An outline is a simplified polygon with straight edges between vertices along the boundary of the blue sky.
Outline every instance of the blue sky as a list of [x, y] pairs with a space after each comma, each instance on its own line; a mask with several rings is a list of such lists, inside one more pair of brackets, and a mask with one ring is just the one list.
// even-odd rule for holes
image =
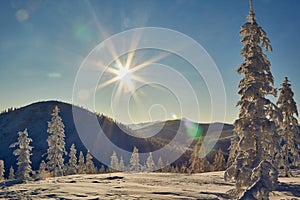
[[[225, 84], [227, 99], [227, 112], [225, 122], [232, 123], [237, 116], [238, 110], [235, 105], [239, 98], [237, 94], [237, 85], [242, 76], [236, 75], [236, 69], [243, 60], [239, 53], [242, 47], [238, 33], [241, 25], [245, 22], [249, 9], [249, 4], [247, 0], [194, 0], [188, 1], [180, 0], [176, 1], [166, 0], [146, 1], [142, 0], [134, 1], [76, 1], [40, 1], [34, 0], [22, 1], [13, 0], [1, 2], [0, 13], [1, 38], [0, 47], [0, 111], [10, 107], [20, 107], [36, 101], [47, 100], [59, 100], [71, 103], [73, 86], [78, 69], [83, 60], [94, 47], [107, 37], [100, 33], [111, 35], [137, 27], [160, 27], [167, 28], [182, 32], [195, 40], [205, 48], [217, 65], [222, 75]], [[300, 81], [298, 77], [300, 70], [298, 59], [300, 52], [300, 40], [298, 36], [300, 31], [300, 15], [298, 11], [300, 7], [300, 0], [254, 0], [254, 4], [257, 21], [266, 31], [273, 47], [273, 53], [267, 53], [268, 57], [272, 64], [271, 68], [275, 81], [275, 87], [279, 87], [284, 77], [288, 76], [291, 81], [295, 95], [295, 99], [299, 107], [300, 97]], [[203, 95], [202, 110], [203, 122], [209, 122], [210, 110], [205, 108], [209, 105], [207, 91], [196, 95]], [[98, 94], [95, 108], [99, 112], [111, 115], [107, 104], [100, 100], [103, 96]], [[134, 121], [149, 121], [140, 108], [140, 114], [133, 113], [138, 120]], [[176, 115], [180, 117], [175, 103], [173, 108]], [[126, 122], [121, 116], [117, 120]], [[195, 88], [203, 86], [205, 91], [205, 85], [200, 84]], [[160, 93], [153, 97], [159, 99]]]

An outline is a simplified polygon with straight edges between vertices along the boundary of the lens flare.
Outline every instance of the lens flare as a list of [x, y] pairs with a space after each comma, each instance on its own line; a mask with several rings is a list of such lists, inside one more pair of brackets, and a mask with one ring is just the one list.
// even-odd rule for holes
[[16, 14], [16, 19], [20, 22], [26, 21], [29, 17], [29, 13], [25, 10], [23, 9], [21, 9], [17, 11]]
[[93, 31], [90, 25], [86, 24], [79, 24], [74, 27], [74, 38], [79, 41], [83, 43], [88, 43], [92, 41], [94, 34], [93, 36]]
[[174, 119], [177, 119], [177, 115], [175, 113], [171, 113], [171, 117]]
[[198, 139], [202, 136], [203, 132], [203, 128], [197, 124], [192, 122], [188, 120], [184, 120], [184, 125], [186, 129], [186, 132], [189, 138], [194, 139]]

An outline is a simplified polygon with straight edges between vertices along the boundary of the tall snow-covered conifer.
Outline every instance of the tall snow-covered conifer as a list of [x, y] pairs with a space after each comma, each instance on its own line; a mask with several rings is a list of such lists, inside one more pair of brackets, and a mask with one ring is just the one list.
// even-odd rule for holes
[[48, 143], [47, 157], [48, 161], [47, 163], [47, 167], [53, 177], [62, 176], [63, 176], [65, 172], [64, 160], [63, 155], [66, 154], [65, 147], [65, 140], [64, 125], [62, 121], [62, 119], [59, 115], [60, 110], [59, 110], [58, 106], [55, 106], [55, 107], [52, 114], [52, 118], [50, 122], [48, 122], [48, 129], [47, 131], [49, 134], [47, 141]]
[[273, 120], [277, 115], [276, 105], [266, 98], [267, 95], [271, 95], [276, 96], [276, 91], [273, 86], [273, 77], [270, 68], [270, 63], [261, 49], [273, 51], [270, 45], [270, 40], [266, 37], [266, 33], [256, 22], [252, 1], [250, 0], [250, 11], [247, 17], [248, 20], [241, 28], [240, 34], [242, 38], [243, 47], [241, 53], [245, 60], [238, 69], [237, 72], [244, 75], [238, 86], [240, 90], [238, 92], [241, 97], [237, 104], [240, 108], [239, 113], [239, 117], [234, 124], [234, 131], [237, 143], [235, 146], [236, 150], [230, 149], [236, 154], [231, 166], [226, 170], [225, 175], [226, 180], [233, 178], [236, 182], [236, 192], [237, 198], [244, 199], [255, 199], [268, 198], [270, 192], [276, 187], [278, 176], [277, 167], [274, 163], [274, 149], [277, 149], [279, 142], [274, 140], [276, 135], [276, 125]]
[[288, 177], [292, 176], [290, 169], [290, 165], [299, 166], [300, 162], [299, 157], [299, 145], [297, 141], [299, 138], [298, 122], [296, 117], [298, 114], [296, 103], [293, 98], [294, 94], [291, 88], [291, 85], [287, 77], [285, 77], [284, 81], [281, 85], [279, 98], [277, 103], [282, 112], [283, 120], [281, 124], [281, 131], [282, 129], [281, 135], [284, 142], [282, 154], [282, 162], [284, 170], [284, 175]]
[[16, 157], [17, 155], [17, 163], [18, 167], [16, 175], [16, 178], [20, 181], [25, 182], [29, 180], [30, 178], [30, 173], [32, 172], [30, 156], [31, 156], [32, 147], [29, 145], [32, 140], [32, 139], [28, 137], [28, 133], [26, 128], [23, 132], [18, 132], [18, 141], [10, 146], [10, 147], [14, 147], [18, 146], [18, 149], [14, 150], [13, 153]]

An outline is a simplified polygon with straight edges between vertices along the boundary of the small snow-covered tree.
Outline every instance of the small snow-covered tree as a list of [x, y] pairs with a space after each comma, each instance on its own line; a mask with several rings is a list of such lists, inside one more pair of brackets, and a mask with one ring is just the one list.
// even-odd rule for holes
[[200, 165], [199, 160], [200, 162], [199, 155], [199, 151], [200, 147], [198, 146], [199, 140], [196, 145], [195, 145], [189, 160], [189, 171], [190, 175], [192, 173], [198, 173], [199, 171]]
[[134, 146], [133, 152], [130, 159], [129, 164], [129, 168], [128, 166], [129, 171], [133, 172], [137, 172], [141, 171], [141, 164], [139, 162], [139, 156], [138, 149], [135, 147]]
[[285, 176], [289, 177], [292, 176], [290, 168], [290, 165], [299, 166], [300, 162], [299, 155], [299, 144], [297, 144], [297, 139], [299, 139], [298, 121], [297, 120], [298, 112], [297, 108], [296, 103], [293, 98], [294, 94], [291, 88], [291, 85], [287, 77], [285, 77], [284, 81], [281, 85], [279, 98], [277, 104], [281, 110], [283, 118], [281, 125], [281, 134], [284, 144], [282, 148], [282, 154], [281, 158], [283, 159], [282, 162]]
[[86, 173], [89, 174], [94, 174], [96, 173], [96, 169], [94, 163], [92, 159], [93, 159], [92, 154], [91, 156], [90, 152], [87, 152], [86, 157], [86, 165], [85, 163], [86, 169]]
[[[241, 97], [240, 101], [238, 101], [237, 106], [240, 106], [239, 117], [234, 124], [234, 131], [237, 142], [235, 147], [231, 149], [235, 152], [235, 158], [231, 166], [228, 167], [225, 173], [225, 180], [235, 180], [237, 198], [253, 199], [252, 196], [256, 199], [268, 198], [268, 194], [276, 187], [278, 175], [276, 171], [274, 155], [275, 149], [278, 149], [279, 142], [275, 140], [277, 137], [277, 129], [275, 121], [278, 115], [277, 106], [267, 99], [268, 95], [276, 96], [276, 90], [273, 86], [273, 77], [270, 68], [270, 63], [267, 58], [262, 49], [271, 50], [270, 40], [266, 37], [266, 33], [256, 22], [252, 1], [250, 0], [250, 12], [247, 17], [248, 21], [241, 27], [240, 35], [243, 37], [241, 41], [244, 45], [241, 51], [241, 55], [246, 59], [238, 69], [237, 72], [244, 75], [238, 86], [240, 90], [238, 92]], [[263, 173], [269, 170], [273, 173]]]
[[97, 166], [95, 165], [94, 164], [94, 169], [93, 174], [97, 174], [99, 170]]
[[173, 173], [179, 173], [179, 167], [177, 166], [176, 165], [173, 169]]
[[110, 163], [110, 167], [112, 170], [112, 172], [120, 170], [119, 169], [119, 160], [115, 151], [113, 151], [113, 153], [111, 157]]
[[157, 163], [157, 169], [161, 171], [164, 167], [164, 164], [162, 160], [161, 156], [160, 156]]
[[32, 172], [30, 156], [31, 156], [32, 147], [30, 146], [30, 142], [32, 142], [32, 139], [28, 137], [28, 133], [26, 128], [23, 132], [18, 132], [18, 137], [17, 142], [10, 145], [11, 148], [18, 146], [18, 149], [14, 150], [13, 153], [16, 157], [17, 155], [17, 163], [18, 167], [16, 175], [16, 177], [19, 181], [24, 182], [28, 181], [30, 178], [30, 173]]
[[41, 180], [42, 178], [42, 180], [46, 178], [46, 171], [47, 173], [46, 168], [46, 164], [44, 160], [42, 160], [39, 166], [38, 175]]
[[146, 170], [150, 172], [154, 171], [156, 168], [154, 161], [153, 162], [152, 152], [150, 152], [146, 162]]
[[55, 106], [55, 107], [52, 114], [51, 113], [52, 118], [50, 122], [48, 122], [48, 129], [47, 131], [49, 134], [47, 141], [48, 143], [47, 157], [48, 161], [47, 163], [47, 167], [53, 177], [62, 176], [64, 175], [65, 168], [63, 155], [66, 154], [65, 147], [65, 140], [64, 125], [62, 121], [62, 119], [59, 115], [60, 110], [59, 110], [58, 106]]
[[171, 172], [173, 167], [172, 166], [169, 161], [166, 161], [166, 165], [165, 166], [162, 170], [162, 172], [169, 173]]
[[222, 151], [219, 147], [219, 149], [215, 154], [213, 162], [213, 170], [216, 171], [221, 171], [225, 170], [226, 166], [226, 164], [224, 156]]
[[4, 175], [5, 171], [4, 162], [3, 160], [0, 160], [0, 181], [3, 181], [4, 179]]
[[70, 148], [69, 157], [69, 159], [67, 167], [67, 173], [68, 175], [72, 175], [77, 173], [77, 168], [78, 168], [77, 164], [77, 160], [76, 153], [77, 151], [74, 144], [72, 144]]
[[8, 179], [10, 180], [14, 180], [15, 178], [14, 168], [11, 166], [10, 168], [9, 175]]
[[203, 138], [199, 138], [197, 143], [194, 148], [193, 151], [189, 160], [190, 165], [189, 166], [189, 173], [199, 173], [211, 171], [211, 166], [209, 162], [206, 158], [207, 157], [201, 157], [200, 154], [200, 149]]
[[101, 174], [105, 173], [105, 169], [104, 165], [101, 165], [99, 172]]
[[123, 172], [124, 170], [125, 172], [125, 166], [124, 161], [122, 155], [120, 158], [119, 167], [119, 171]]
[[78, 174], [85, 174], [86, 172], [86, 168], [84, 158], [83, 152], [81, 150], [80, 152], [78, 162]]
[[186, 173], [187, 172], [187, 168], [185, 164], [181, 164], [183, 165], [180, 167], [180, 173]]
[[198, 167], [199, 172], [198, 170], [199, 173], [208, 172], [212, 171], [212, 167], [210, 163], [207, 159], [206, 157], [202, 158], [199, 158], [199, 169]]
[[146, 163], [142, 164], [141, 163], [140, 172], [145, 172], [147, 169]]

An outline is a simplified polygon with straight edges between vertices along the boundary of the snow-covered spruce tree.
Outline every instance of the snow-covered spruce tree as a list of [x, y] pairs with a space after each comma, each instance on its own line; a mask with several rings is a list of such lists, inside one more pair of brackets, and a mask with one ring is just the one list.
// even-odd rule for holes
[[111, 172], [114, 172], [119, 170], [119, 160], [115, 151], [113, 151], [113, 153], [111, 157], [110, 164]]
[[4, 176], [5, 170], [4, 161], [2, 160], [0, 160], [0, 181], [3, 181], [4, 180]]
[[46, 164], [44, 160], [42, 160], [39, 166], [38, 175], [41, 180], [42, 178], [42, 180], [46, 178], [46, 171], [47, 173], [46, 168]]
[[96, 173], [96, 169], [94, 163], [92, 159], [93, 159], [92, 154], [91, 156], [90, 152], [87, 152], [86, 157], [86, 162], [85, 166], [87, 167], [85, 167], [87, 175], [88, 174], [94, 174]]
[[144, 172], [148, 169], [147, 168], [145, 161], [144, 164], [141, 164], [140, 172]]
[[273, 120], [277, 115], [277, 107], [271, 101], [266, 98], [267, 95], [271, 95], [276, 96], [276, 91], [273, 87], [273, 77], [270, 68], [270, 63], [267, 59], [267, 56], [262, 52], [262, 48], [271, 51], [270, 41], [266, 36], [265, 32], [256, 22], [252, 1], [250, 0], [250, 12], [247, 17], [248, 21], [241, 27], [240, 35], [243, 37], [241, 41], [244, 45], [241, 51], [241, 55], [246, 59], [238, 69], [237, 72], [244, 75], [238, 86], [240, 90], [238, 92], [241, 97], [240, 101], [238, 101], [237, 106], [240, 106], [239, 117], [234, 124], [234, 132], [237, 138], [236, 155], [235, 159], [232, 164], [225, 172], [225, 180], [235, 179], [236, 183], [236, 194], [238, 199], [267, 199], [270, 191], [274, 190], [276, 186], [278, 177], [277, 167], [274, 161], [274, 152], [278, 147], [279, 142], [274, 139], [276, 135], [276, 125]]
[[101, 165], [99, 172], [101, 174], [105, 173], [105, 169], [104, 165]]
[[129, 163], [129, 167], [128, 168], [130, 172], [137, 172], [141, 171], [141, 164], [139, 162], [139, 156], [138, 149], [135, 147], [134, 146], [133, 152], [130, 159]]
[[78, 174], [85, 174], [86, 172], [86, 168], [84, 158], [83, 152], [81, 150], [80, 152], [78, 162]]
[[18, 167], [16, 175], [16, 177], [19, 181], [24, 182], [28, 181], [30, 178], [30, 173], [32, 172], [30, 156], [32, 155], [31, 152], [33, 147], [30, 146], [30, 142], [32, 142], [32, 139], [28, 137], [28, 133], [26, 128], [23, 132], [18, 132], [18, 137], [17, 142], [10, 145], [11, 148], [18, 146], [18, 149], [14, 150], [13, 153], [16, 157], [17, 155], [17, 163]]
[[200, 138], [199, 138], [196, 144], [193, 149], [192, 153], [189, 160], [189, 166], [188, 170], [190, 174], [194, 173], [198, 173], [199, 171], [200, 165], [199, 160], [200, 162], [199, 156], [200, 142], [201, 144]]
[[124, 170], [125, 172], [125, 166], [124, 161], [122, 155], [120, 158], [119, 167], [119, 171], [123, 172]]
[[199, 152], [203, 138], [199, 138], [197, 143], [194, 148], [190, 158], [189, 161], [189, 168], [188, 170], [190, 174], [193, 173], [199, 173], [211, 171], [211, 165], [207, 159], [205, 157], [201, 158], [199, 154]]
[[219, 149], [215, 154], [213, 162], [213, 170], [216, 171], [221, 171], [225, 170], [226, 166], [226, 164], [224, 156], [222, 151], [219, 147]]
[[11, 166], [10, 168], [9, 175], [8, 179], [10, 180], [14, 180], [15, 178], [14, 168]]
[[67, 173], [68, 175], [72, 175], [77, 173], [77, 168], [78, 168], [77, 164], [77, 160], [76, 153], [77, 151], [74, 144], [72, 144], [70, 148], [69, 157], [69, 159], [67, 167]]
[[162, 171], [163, 167], [164, 169], [164, 164], [162, 160], [161, 156], [160, 156], [157, 163], [157, 169], [160, 171]]
[[180, 167], [180, 173], [186, 173], [187, 172], [187, 168], [185, 164], [181, 164], [183, 165]]
[[59, 115], [60, 110], [59, 110], [58, 106], [55, 106], [55, 107], [52, 114], [52, 118], [50, 122], [48, 122], [48, 129], [47, 131], [49, 134], [47, 141], [48, 142], [47, 159], [48, 160], [47, 164], [47, 168], [50, 172], [53, 177], [62, 176], [63, 176], [65, 172], [64, 160], [63, 155], [66, 154], [65, 147], [65, 140], [64, 125], [62, 121], [62, 119]]
[[179, 173], [179, 169], [178, 166], [173, 166], [171, 170], [171, 173]]
[[150, 152], [146, 162], [146, 170], [150, 172], [154, 171], [156, 168], [154, 161], [153, 162], [152, 152]]
[[173, 167], [172, 166], [169, 161], [166, 161], [166, 165], [162, 170], [162, 172], [166, 173], [170, 173], [171, 172]]
[[282, 149], [282, 162], [284, 171], [284, 175], [288, 177], [292, 176], [290, 169], [290, 165], [299, 166], [300, 162], [299, 157], [299, 147], [297, 143], [297, 139], [299, 138], [298, 122], [296, 117], [298, 114], [296, 103], [293, 98], [294, 94], [291, 88], [291, 85], [287, 77], [285, 77], [284, 81], [281, 85], [279, 98], [277, 104], [281, 110], [283, 118], [281, 125], [281, 135], [284, 142]]
[[212, 167], [210, 162], [208, 161], [206, 157], [202, 158], [199, 158], [200, 162], [199, 160], [199, 171], [198, 171], [199, 173], [208, 172], [212, 171]]

